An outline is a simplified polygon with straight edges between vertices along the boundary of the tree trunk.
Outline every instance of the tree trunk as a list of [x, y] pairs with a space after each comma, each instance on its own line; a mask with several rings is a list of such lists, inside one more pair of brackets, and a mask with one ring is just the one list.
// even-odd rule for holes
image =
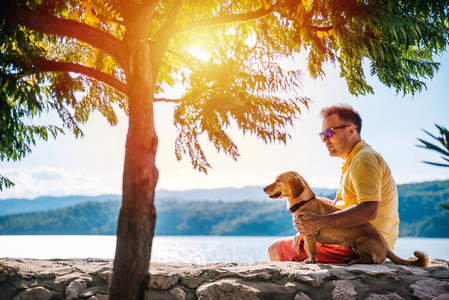
[[[131, 299], [146, 299], [148, 290], [150, 257], [156, 217], [156, 213], [154, 205], [154, 195], [158, 177], [158, 171], [155, 164], [155, 159], [158, 141], [154, 126], [153, 97], [153, 90], [150, 55], [145, 39], [138, 39], [139, 34], [135, 33], [125, 42], [130, 45], [128, 54], [129, 64], [127, 76], [129, 91], [129, 127], [127, 137], [123, 178], [122, 201], [117, 230], [117, 244], [110, 295], [111, 300], [116, 299], [120, 300]], [[145, 36], [146, 32], [144, 27], [139, 36]]]
[[123, 195], [117, 230], [117, 245], [111, 289], [110, 299], [146, 299], [149, 277], [148, 273], [156, 218], [156, 211], [154, 205], [154, 195], [158, 177], [158, 171], [155, 165], [155, 159], [157, 143], [157, 138], [154, 130], [144, 134], [141, 129], [131, 129], [134, 127], [130, 111], [130, 127], [128, 133], [126, 145], [125, 163], [123, 177]]

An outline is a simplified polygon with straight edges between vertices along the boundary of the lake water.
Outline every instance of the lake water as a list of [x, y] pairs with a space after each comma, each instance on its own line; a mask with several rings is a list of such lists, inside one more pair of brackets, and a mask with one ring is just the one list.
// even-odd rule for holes
[[[259, 237], [237, 236], [155, 236], [152, 252], [152, 262], [186, 262], [200, 264], [215, 262], [246, 262], [265, 261], [269, 260], [266, 249], [270, 243], [280, 237], [268, 236]], [[42, 236], [11, 236], [5, 235], [0, 237], [0, 258], [10, 257], [21, 258], [39, 258], [43, 259], [56, 258], [114, 258], [115, 252], [116, 236], [56, 236], [52, 235]], [[399, 238], [394, 251], [399, 257], [406, 258], [413, 256], [413, 250], [423, 251], [431, 257], [449, 259], [449, 238]]]

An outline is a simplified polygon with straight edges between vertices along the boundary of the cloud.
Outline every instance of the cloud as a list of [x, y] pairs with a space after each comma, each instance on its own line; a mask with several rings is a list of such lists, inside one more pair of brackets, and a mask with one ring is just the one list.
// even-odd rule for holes
[[30, 174], [30, 178], [32, 178], [38, 180], [61, 180], [65, 178], [67, 178], [68, 173], [60, 169], [51, 168], [47, 167], [41, 167], [34, 169]]
[[7, 177], [18, 177], [22, 175], [23, 173], [20, 169], [16, 168], [8, 168], [0, 170], [0, 174]]
[[65, 169], [45, 166], [40, 166], [29, 169], [2, 169], [0, 173], [8, 178], [16, 184], [13, 188], [5, 189], [0, 194], [0, 199], [18, 198], [33, 199], [37, 197], [50, 195], [55, 196], [80, 195], [121, 194], [121, 185], [110, 179], [105, 172], [100, 170], [96, 172], [90, 171], [89, 173], [83, 172], [66, 171]]

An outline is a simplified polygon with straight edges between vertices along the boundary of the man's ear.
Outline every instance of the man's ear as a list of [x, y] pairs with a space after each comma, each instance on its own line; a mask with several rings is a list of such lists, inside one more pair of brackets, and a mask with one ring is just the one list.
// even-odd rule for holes
[[358, 132], [355, 126], [353, 125], [352, 125], [348, 128], [350, 128], [350, 133], [351, 135], [358, 134]]
[[293, 176], [290, 183], [291, 185], [291, 190], [293, 198], [296, 198], [300, 196], [304, 190], [305, 188], [305, 186], [302, 180], [297, 176]]

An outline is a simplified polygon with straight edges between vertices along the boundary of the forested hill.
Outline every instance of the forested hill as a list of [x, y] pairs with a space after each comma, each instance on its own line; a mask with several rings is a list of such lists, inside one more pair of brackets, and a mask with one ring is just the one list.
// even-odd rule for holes
[[[156, 190], [156, 201], [167, 201], [174, 200], [186, 202], [209, 201], [235, 202], [250, 201], [269, 201], [268, 197], [263, 191], [263, 186], [249, 186], [241, 188], [200, 189], [180, 191]], [[0, 216], [18, 213], [36, 212], [52, 210], [68, 207], [88, 202], [95, 202], [120, 201], [122, 196], [116, 195], [102, 195], [100, 196], [89, 196], [41, 197], [32, 200], [26, 199], [14, 199], [0, 200]], [[334, 197], [336, 190], [332, 189], [314, 188], [315, 193], [320, 196], [330, 196]]]
[[[295, 234], [291, 224], [291, 217], [285, 214], [285, 200], [269, 201], [235, 201], [231, 202], [217, 201], [191, 201], [176, 199], [157, 199], [156, 204], [158, 215], [156, 227], [156, 234], [161, 235], [290, 235]], [[105, 201], [83, 203], [68, 207], [44, 212], [25, 213], [0, 216], [0, 234], [115, 234], [116, 226], [120, 204], [120, 200], [101, 198]], [[400, 236], [441, 237], [449, 237], [449, 212], [439, 206], [439, 204], [449, 204], [449, 181], [436, 181], [423, 183], [403, 185], [398, 186], [400, 202]]]
[[434, 181], [414, 184], [398, 185], [399, 203], [400, 227], [400, 235], [407, 236], [449, 237], [449, 211], [442, 208], [439, 204], [444, 204], [449, 205], [449, 181]]

